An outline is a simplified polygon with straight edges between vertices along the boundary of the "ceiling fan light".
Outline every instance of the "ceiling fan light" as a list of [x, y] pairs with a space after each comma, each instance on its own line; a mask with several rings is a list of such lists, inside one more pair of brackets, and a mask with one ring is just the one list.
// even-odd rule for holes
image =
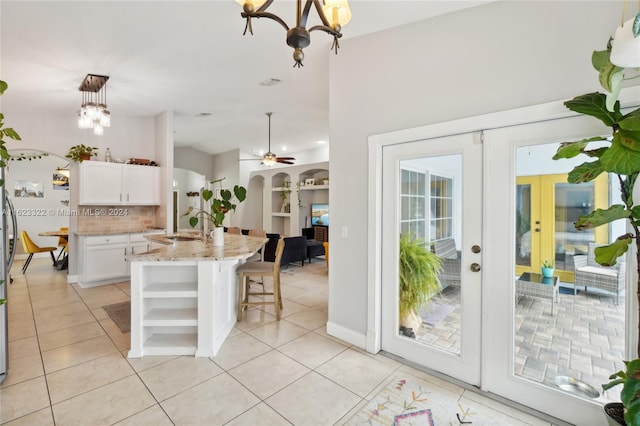
[[350, 21], [351, 17], [351, 11], [349, 6], [347, 0], [324, 0], [323, 11], [332, 28], [341, 27], [345, 25]]
[[271, 152], [268, 152], [264, 154], [263, 159], [263, 164], [269, 167], [273, 166], [277, 161], [277, 155]]

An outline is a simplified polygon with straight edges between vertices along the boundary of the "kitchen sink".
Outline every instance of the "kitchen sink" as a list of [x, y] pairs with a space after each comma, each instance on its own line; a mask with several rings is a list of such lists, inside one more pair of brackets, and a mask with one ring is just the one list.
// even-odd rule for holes
[[167, 239], [177, 241], [191, 241], [198, 240], [201, 238], [197, 236], [192, 236], [174, 235], [164, 237]]

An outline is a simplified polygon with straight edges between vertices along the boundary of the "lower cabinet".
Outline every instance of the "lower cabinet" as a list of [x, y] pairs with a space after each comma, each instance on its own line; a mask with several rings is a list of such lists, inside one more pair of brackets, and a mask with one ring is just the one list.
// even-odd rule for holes
[[139, 254], [151, 249], [151, 243], [143, 236], [147, 233], [133, 234], [102, 235], [88, 236], [79, 236], [79, 272], [78, 281], [80, 286], [84, 288], [92, 287], [126, 281], [130, 278], [129, 264], [125, 258], [132, 254]]
[[235, 275], [237, 260], [225, 261], [135, 261], [131, 262], [131, 344], [128, 356], [132, 358], [147, 356], [172, 355], [192, 355], [198, 357], [208, 357], [215, 356], [236, 322], [236, 279]]

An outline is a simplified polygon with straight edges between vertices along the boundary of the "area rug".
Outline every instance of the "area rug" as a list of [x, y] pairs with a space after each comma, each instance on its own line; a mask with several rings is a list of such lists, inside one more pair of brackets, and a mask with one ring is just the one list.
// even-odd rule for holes
[[495, 410], [461, 394], [461, 390], [457, 392], [450, 390], [445, 386], [427, 381], [409, 374], [397, 375], [386, 384], [383, 389], [370, 399], [368, 403], [344, 424], [349, 426], [364, 425], [377, 426], [381, 425], [392, 426], [417, 425], [431, 426], [468, 424], [473, 426], [482, 425], [505, 425], [524, 424], [524, 421], [516, 419], [504, 413]]
[[448, 304], [433, 302], [431, 302], [421, 309], [420, 316], [425, 324], [433, 326], [442, 321], [450, 313], [454, 310], [454, 306]]
[[107, 305], [102, 307], [123, 334], [130, 332], [131, 315], [131, 306], [129, 301], [125, 301], [127, 302], [123, 302]]

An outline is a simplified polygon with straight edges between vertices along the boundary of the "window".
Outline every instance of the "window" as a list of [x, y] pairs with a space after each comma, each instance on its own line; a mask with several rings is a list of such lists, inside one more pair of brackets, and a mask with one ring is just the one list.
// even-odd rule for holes
[[[408, 233], [414, 238], [426, 241], [434, 241], [453, 237], [453, 178], [434, 174], [427, 171], [416, 171], [402, 168], [401, 185], [401, 208], [400, 229], [401, 233]], [[427, 193], [427, 179], [429, 183], [429, 188]]]

